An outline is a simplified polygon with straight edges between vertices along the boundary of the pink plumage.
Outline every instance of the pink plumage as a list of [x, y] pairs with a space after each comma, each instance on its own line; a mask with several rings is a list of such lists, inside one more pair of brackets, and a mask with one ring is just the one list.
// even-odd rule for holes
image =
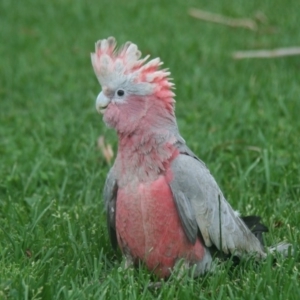
[[128, 42], [117, 51], [115, 39], [111, 37], [97, 42], [95, 52], [91, 56], [94, 70], [103, 90], [97, 97], [96, 108], [103, 116], [105, 123], [116, 130], [119, 140], [117, 157], [107, 177], [104, 190], [104, 196], [108, 222], [108, 229], [113, 247], [118, 244], [126, 258], [127, 264], [143, 261], [147, 267], [161, 277], [168, 277], [177, 262], [183, 260], [186, 268], [195, 267], [195, 275], [202, 274], [211, 268], [211, 245], [227, 254], [232, 253], [240, 257], [243, 253], [255, 252], [258, 257], [265, 257], [265, 253], [258, 238], [252, 233], [227, 202], [217, 184], [204, 164], [186, 145], [178, 130], [174, 110], [174, 95], [169, 77], [170, 73], [165, 69], [160, 69], [161, 62], [158, 57], [147, 62], [149, 55], [140, 60], [141, 54], [136, 45]]
[[184, 258], [193, 263], [195, 263], [203, 258], [204, 254], [204, 249], [199, 240], [193, 245], [188, 241], [181, 224], [172, 196], [172, 194], [165, 176], [161, 176], [151, 183], [139, 183], [137, 190], [132, 191], [127, 188], [122, 188], [118, 190], [116, 222], [117, 235], [119, 244], [125, 254], [129, 248], [134, 263], [138, 263], [139, 260], [144, 261], [150, 270], [154, 271], [158, 276], [165, 277], [170, 275], [170, 272], [179, 258]]

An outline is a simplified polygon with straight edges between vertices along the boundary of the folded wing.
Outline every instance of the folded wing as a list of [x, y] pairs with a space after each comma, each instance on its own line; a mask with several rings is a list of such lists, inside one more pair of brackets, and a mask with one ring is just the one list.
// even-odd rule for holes
[[214, 245], [220, 250], [227, 254], [229, 253], [240, 256], [244, 253], [255, 253], [259, 256], [266, 256], [259, 241], [234, 211], [224, 197], [216, 182], [203, 162], [200, 161], [195, 155], [191, 156], [188, 147], [184, 152], [181, 145], [180, 152], [183, 152], [172, 162], [171, 167], [173, 177], [170, 185], [183, 227], [188, 238], [193, 244], [196, 240], [199, 229], [204, 242], [207, 247]]
[[118, 188], [117, 182], [114, 170], [114, 167], [112, 167], [109, 172], [107, 176], [104, 188], [103, 197], [104, 197], [104, 201], [107, 217], [107, 226], [110, 240], [113, 248], [117, 250], [117, 245], [116, 226], [115, 222], [116, 208], [116, 204]]

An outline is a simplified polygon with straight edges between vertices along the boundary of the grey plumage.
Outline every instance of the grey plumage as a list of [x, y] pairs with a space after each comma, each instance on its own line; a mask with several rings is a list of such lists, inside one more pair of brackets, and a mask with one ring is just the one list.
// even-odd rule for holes
[[104, 200], [107, 217], [107, 226], [110, 240], [113, 248], [117, 250], [117, 246], [116, 227], [115, 221], [116, 213], [116, 208], [117, 192], [118, 188], [116, 175], [114, 171], [114, 168], [111, 168], [107, 176], [104, 188], [103, 196]]
[[198, 230], [195, 230], [195, 227], [199, 229], [204, 242], [207, 247], [214, 245], [226, 254], [230, 253], [239, 256], [245, 253], [255, 253], [262, 258], [266, 255], [263, 250], [260, 242], [245, 224], [237, 215], [226, 200], [223, 195], [215, 180], [203, 162], [198, 159], [187, 146], [181, 144], [179, 148], [181, 153], [171, 164], [173, 179], [170, 184], [174, 200], [176, 204], [185, 233], [192, 243], [196, 240]]

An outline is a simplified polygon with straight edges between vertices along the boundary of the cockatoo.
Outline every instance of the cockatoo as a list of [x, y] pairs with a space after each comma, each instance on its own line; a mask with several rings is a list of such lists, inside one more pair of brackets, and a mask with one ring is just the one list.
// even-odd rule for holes
[[259, 258], [264, 258], [266, 253], [259, 239], [232, 208], [225, 198], [214, 178], [206, 166], [188, 147], [179, 133], [174, 110], [174, 94], [167, 69], [160, 69], [162, 63], [158, 57], [149, 61], [149, 55], [141, 59], [141, 53], [135, 44], [128, 42], [117, 51], [115, 38], [110, 37], [96, 42], [95, 53], [91, 54], [93, 68], [102, 89], [96, 100], [96, 110], [102, 114], [105, 124], [114, 129], [118, 136], [118, 152], [114, 163], [107, 176], [104, 189], [104, 198], [107, 215], [108, 231], [113, 248], [119, 246], [126, 259], [126, 265], [136, 264], [141, 261], [158, 276], [164, 278], [168, 277], [178, 262], [188, 269], [193, 268], [194, 276], [204, 273], [212, 268], [212, 249], [239, 257], [250, 252]]

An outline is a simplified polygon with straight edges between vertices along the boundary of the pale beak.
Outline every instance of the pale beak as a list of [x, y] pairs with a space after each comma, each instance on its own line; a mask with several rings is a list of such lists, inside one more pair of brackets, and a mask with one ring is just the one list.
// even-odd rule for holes
[[101, 93], [97, 96], [96, 103], [96, 109], [98, 112], [99, 113], [103, 114], [105, 111], [110, 101], [110, 99], [109, 98], [105, 96], [103, 92], [99, 92]]

